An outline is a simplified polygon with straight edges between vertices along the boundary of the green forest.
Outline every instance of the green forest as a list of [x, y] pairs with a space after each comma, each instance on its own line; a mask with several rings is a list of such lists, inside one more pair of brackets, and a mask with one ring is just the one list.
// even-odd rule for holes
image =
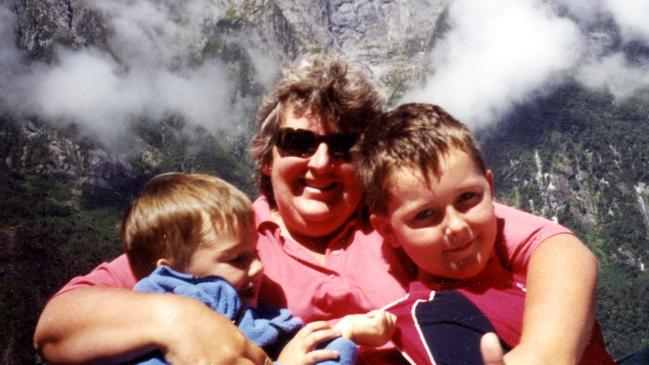
[[[488, 131], [482, 131], [482, 147], [494, 172], [497, 195], [501, 201], [552, 218], [575, 231], [596, 254], [600, 263], [600, 271], [596, 315], [601, 324], [609, 351], [619, 357], [649, 343], [649, 331], [643, 323], [649, 323], [649, 313], [646, 301], [649, 296], [649, 273], [643, 265], [649, 256], [649, 223], [642, 214], [638, 198], [649, 204], [649, 195], [636, 193], [635, 186], [649, 181], [649, 105], [649, 93], [620, 102], [605, 92], [588, 92], [575, 85], [567, 85], [532, 104], [519, 107], [505, 120]], [[541, 164], [536, 164], [535, 154]], [[539, 177], [539, 167], [544, 175]]]

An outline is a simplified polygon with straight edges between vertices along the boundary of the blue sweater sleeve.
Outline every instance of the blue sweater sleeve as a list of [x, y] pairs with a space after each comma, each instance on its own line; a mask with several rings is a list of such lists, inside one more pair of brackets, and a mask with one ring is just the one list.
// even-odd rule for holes
[[[213, 276], [197, 278], [190, 275], [178, 272], [162, 264], [154, 272], [137, 283], [133, 290], [146, 292], [169, 293], [186, 296], [201, 301], [212, 309], [234, 321], [247, 338], [266, 349], [271, 348], [279, 341], [293, 335], [302, 325], [302, 321], [286, 309], [279, 309], [268, 306], [259, 311], [245, 306], [235, 288], [222, 278]], [[151, 355], [137, 364], [165, 364], [160, 353]]]

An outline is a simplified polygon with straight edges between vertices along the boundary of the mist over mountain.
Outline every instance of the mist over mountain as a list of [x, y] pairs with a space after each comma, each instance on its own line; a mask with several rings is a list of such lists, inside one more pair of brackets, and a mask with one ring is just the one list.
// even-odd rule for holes
[[407, 100], [438, 103], [469, 125], [477, 134], [496, 178], [497, 199], [553, 219], [575, 230], [598, 256], [601, 269], [597, 316], [601, 321], [609, 350], [619, 356], [649, 342], [647, 299], [649, 292], [649, 133], [649, 3], [641, 0], [496, 0], [485, 2], [466, 0], [387, 0], [375, 1], [323, 0], [188, 0], [180, 2], [169, 0], [0, 0], [0, 314], [0, 349], [4, 363], [43, 363], [31, 348], [31, 336], [38, 313], [49, 296], [71, 276], [82, 273], [121, 252], [117, 227], [123, 208], [150, 176], [163, 171], [202, 171], [217, 174], [255, 197], [252, 165], [246, 150], [258, 104], [278, 75], [281, 65], [305, 53], [337, 52], [367, 64], [391, 107]]

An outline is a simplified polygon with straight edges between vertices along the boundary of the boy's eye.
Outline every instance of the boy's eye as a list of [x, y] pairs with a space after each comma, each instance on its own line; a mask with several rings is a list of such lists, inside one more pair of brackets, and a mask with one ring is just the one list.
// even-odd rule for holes
[[461, 202], [470, 200], [476, 196], [478, 194], [471, 192], [466, 192], [468, 193], [463, 193], [460, 197], [459, 201], [461, 201]]
[[439, 220], [440, 216], [439, 212], [435, 210], [431, 209], [427, 209], [418, 213], [415, 217], [415, 221], [431, 220], [435, 221]]
[[461, 194], [459, 198], [458, 199], [459, 206], [462, 208], [469, 208], [475, 205], [481, 201], [481, 199], [482, 195], [478, 193], [474, 192], [467, 192], [462, 194]]

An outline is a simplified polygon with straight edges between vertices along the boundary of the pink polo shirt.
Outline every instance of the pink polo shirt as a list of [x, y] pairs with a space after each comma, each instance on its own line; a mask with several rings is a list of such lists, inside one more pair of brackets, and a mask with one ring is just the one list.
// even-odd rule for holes
[[[383, 243], [383, 239], [373, 229], [363, 229], [354, 221], [348, 223], [326, 249], [324, 265], [319, 264], [302, 246], [283, 236], [280, 227], [271, 220], [270, 208], [266, 199], [260, 196], [253, 205], [258, 233], [258, 251], [264, 266], [264, 278], [260, 295], [260, 302], [290, 309], [307, 323], [316, 320], [336, 320], [347, 314], [363, 313], [380, 308], [405, 295], [409, 280], [416, 274], [401, 254]], [[87, 275], [75, 277], [55, 295], [85, 286], [96, 286], [132, 288], [137, 282], [124, 253], [110, 262], [101, 264]], [[391, 343], [379, 349], [362, 349], [357, 364], [389, 364], [404, 363]]]
[[[385, 306], [406, 294], [407, 283], [415, 274], [402, 258], [401, 253], [393, 249], [372, 229], [363, 229], [354, 221], [350, 222], [328, 246], [325, 253], [324, 265], [319, 264], [302, 246], [283, 236], [280, 227], [272, 221], [267, 200], [261, 196], [253, 204], [259, 236], [258, 251], [265, 268], [265, 277], [260, 295], [260, 302], [288, 308], [307, 322], [318, 320], [335, 320], [347, 314], [362, 313]], [[502, 243], [496, 252], [504, 266], [515, 272], [526, 273], [529, 260], [537, 246], [546, 238], [557, 233], [568, 233], [569, 231], [553, 222], [512, 208], [496, 204], [496, 210], [502, 235]], [[136, 281], [124, 254], [110, 262], [101, 264], [87, 275], [74, 278], [55, 295], [85, 286], [96, 286], [132, 288]], [[378, 363], [383, 361], [371, 361], [368, 363]], [[555, 232], [547, 235], [547, 230]]]
[[[373, 229], [363, 230], [351, 221], [336, 239], [332, 240], [326, 251], [324, 265], [320, 265], [302, 246], [282, 236], [280, 228], [270, 220], [270, 209], [266, 199], [261, 196], [253, 204], [259, 236], [257, 248], [264, 266], [265, 277], [260, 296], [260, 302], [290, 309], [306, 321], [336, 319], [351, 313], [363, 313], [383, 306], [405, 294], [409, 279], [414, 276], [414, 272], [409, 272], [401, 255], [383, 243], [383, 239]], [[96, 286], [132, 288], [137, 282], [124, 253], [112, 261], [103, 263], [86, 275], [73, 278], [56, 295], [84, 286]]]
[[262, 197], [254, 201], [254, 206], [259, 236], [257, 249], [264, 265], [265, 280], [262, 286], [260, 302], [288, 308], [306, 321], [337, 319], [347, 314], [362, 313], [382, 307], [405, 294], [409, 280], [413, 277], [415, 271], [407, 269], [403, 256], [388, 245], [383, 245], [383, 239], [372, 229], [362, 230], [357, 222], [350, 222], [328, 245], [325, 252], [324, 264], [320, 264], [306, 249], [283, 234], [280, 227], [271, 220], [270, 208], [266, 199]]

